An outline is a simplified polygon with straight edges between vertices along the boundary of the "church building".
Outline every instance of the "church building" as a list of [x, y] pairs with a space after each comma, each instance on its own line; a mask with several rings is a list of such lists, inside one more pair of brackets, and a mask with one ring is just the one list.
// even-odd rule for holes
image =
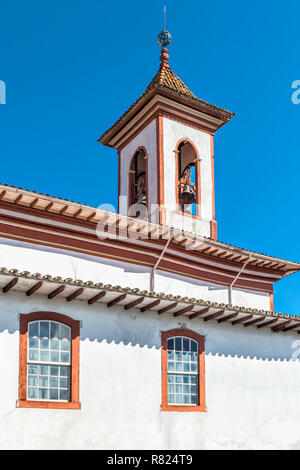
[[233, 113], [196, 97], [170, 68], [168, 50], [171, 35], [163, 30], [158, 39], [161, 49], [159, 69], [147, 88], [129, 109], [98, 140], [118, 155], [118, 212], [112, 212], [12, 186], [0, 185], [0, 368], [2, 380], [0, 407], [0, 449], [288, 449], [300, 447], [300, 367], [298, 356], [300, 345], [300, 317], [273, 311], [274, 283], [300, 270], [300, 264], [227, 244], [218, 240], [215, 212], [214, 157], [214, 136], [233, 117]]

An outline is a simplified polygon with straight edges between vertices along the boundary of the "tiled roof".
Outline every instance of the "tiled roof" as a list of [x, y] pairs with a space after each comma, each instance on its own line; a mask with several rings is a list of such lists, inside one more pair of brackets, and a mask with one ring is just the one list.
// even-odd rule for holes
[[109, 307], [116, 305], [127, 310], [134, 308], [138, 309], [142, 312], [151, 311], [158, 314], [167, 312], [175, 317], [180, 317], [186, 319], [201, 319], [205, 322], [212, 321], [219, 323], [227, 322], [231, 325], [238, 325], [251, 326], [259, 328], [267, 327], [276, 332], [289, 332], [300, 333], [300, 316], [262, 310], [241, 306], [237, 306], [200, 299], [184, 297], [162, 292], [151, 292], [134, 288], [108, 285], [70, 278], [64, 279], [58, 276], [44, 275], [37, 273], [32, 274], [28, 271], [21, 272], [16, 269], [9, 269], [5, 267], [0, 267], [0, 288], [4, 294], [10, 291], [15, 291], [29, 295], [33, 293], [46, 296], [50, 299], [57, 298], [61, 300], [71, 301], [75, 299], [86, 302], [90, 305], [100, 302], [105, 304]]
[[170, 68], [166, 67], [161, 67], [151, 82], [147, 87], [146, 92], [158, 86], [167, 88], [180, 94], [198, 100], [198, 99], [188, 88], [182, 81]]
[[[182, 234], [181, 240], [173, 240], [179, 242], [185, 239], [191, 239], [197, 241], [198, 237], [195, 233], [186, 231], [181, 231], [168, 226], [159, 225], [146, 221], [135, 219], [112, 212], [99, 209], [90, 205], [80, 203], [38, 192], [11, 185], [0, 183], [0, 200], [23, 206], [25, 212], [27, 207], [33, 207], [48, 212], [52, 212], [58, 215], [63, 211], [64, 216], [69, 216], [82, 221], [83, 216], [89, 221], [97, 223], [103, 218], [107, 218], [106, 224], [115, 224], [117, 219], [123, 220], [128, 226], [133, 222], [149, 227], [149, 233], [156, 228], [159, 232], [161, 237], [164, 232], [171, 231]], [[210, 246], [215, 258], [225, 255], [225, 251], [229, 250], [238, 255], [258, 257], [258, 262], [285, 264], [284, 265], [287, 271], [295, 272], [300, 270], [300, 263], [285, 260], [262, 253], [252, 251], [223, 242], [213, 240], [207, 237], [199, 236], [199, 240], [203, 242], [202, 250]], [[57, 204], [49, 209], [46, 209], [51, 202]], [[79, 207], [85, 211], [78, 214]], [[44, 204], [34, 203], [38, 200]], [[217, 248], [221, 252], [216, 254]], [[111, 220], [106, 216], [111, 215]], [[24, 202], [25, 197], [29, 200]], [[67, 207], [71, 210], [65, 211]], [[23, 196], [20, 200], [21, 194]]]
[[171, 93], [174, 98], [179, 98], [187, 103], [187, 105], [195, 105], [205, 112], [212, 113], [219, 116], [222, 119], [226, 121], [230, 120], [235, 115], [232, 112], [209, 103], [196, 97], [175, 73], [171, 69], [167, 63], [167, 66], [162, 64], [160, 68], [144, 92], [122, 116], [97, 140], [107, 146], [111, 133], [115, 130], [119, 128], [122, 124], [130, 115], [135, 113], [138, 108], [155, 92], [163, 91]]

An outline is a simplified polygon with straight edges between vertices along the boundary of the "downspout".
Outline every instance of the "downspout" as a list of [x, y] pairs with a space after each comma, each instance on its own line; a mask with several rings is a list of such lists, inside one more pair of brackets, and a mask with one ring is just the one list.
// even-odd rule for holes
[[157, 268], [165, 253], [170, 243], [173, 238], [173, 235], [171, 235], [163, 249], [155, 265], [152, 269], [151, 274], [151, 283], [150, 292], [154, 292], [155, 282], [155, 271]]
[[251, 255], [249, 255], [249, 257], [245, 262], [236, 276], [230, 285], [228, 291], [228, 302], [231, 306], [232, 304], [232, 288], [248, 263], [249, 263], [251, 259]]

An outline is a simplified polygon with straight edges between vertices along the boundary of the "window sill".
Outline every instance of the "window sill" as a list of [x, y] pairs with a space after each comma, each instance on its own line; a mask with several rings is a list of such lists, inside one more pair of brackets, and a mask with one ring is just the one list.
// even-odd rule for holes
[[206, 407], [200, 406], [194, 406], [168, 405], [161, 405], [161, 411], [165, 411], [170, 412], [168, 411], [181, 412], [206, 412]]
[[77, 410], [81, 409], [81, 403], [77, 402], [64, 402], [42, 401], [36, 401], [18, 400], [17, 403], [17, 408], [34, 408], [55, 409], [72, 409]]

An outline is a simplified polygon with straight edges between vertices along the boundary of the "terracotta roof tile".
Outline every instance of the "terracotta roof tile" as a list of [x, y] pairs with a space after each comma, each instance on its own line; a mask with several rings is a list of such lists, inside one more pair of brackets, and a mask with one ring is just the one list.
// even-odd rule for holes
[[176, 74], [169, 68], [165, 67], [161, 67], [151, 82], [147, 87], [146, 92], [151, 89], [156, 87], [158, 85], [167, 88], [176, 92], [182, 95], [199, 100], [188, 88]]
[[232, 112], [209, 103], [196, 97], [175, 73], [167, 66], [161, 66], [160, 68], [144, 92], [122, 116], [97, 140], [107, 146], [111, 134], [126, 120], [131, 113], [134, 114], [139, 107], [153, 92], [157, 91], [157, 92], [165, 90], [172, 94], [176, 98], [180, 98], [186, 101], [188, 105], [196, 105], [208, 113], [214, 113], [216, 114], [226, 121], [230, 120], [234, 115]]

